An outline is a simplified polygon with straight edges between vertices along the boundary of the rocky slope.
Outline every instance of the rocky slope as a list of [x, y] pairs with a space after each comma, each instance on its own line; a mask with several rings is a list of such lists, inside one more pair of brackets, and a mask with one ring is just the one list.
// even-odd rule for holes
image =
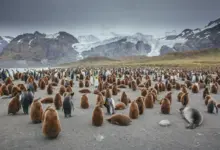
[[197, 50], [213, 48], [220, 48], [220, 18], [214, 21], [211, 21], [208, 25], [203, 28], [191, 29], [187, 29], [183, 30], [180, 34], [172, 36], [172, 38], [171, 40], [179, 38], [185, 39], [186, 41], [182, 43], [175, 43], [173, 47], [163, 46], [160, 51], [162, 55], [169, 52], [178, 51]]
[[0, 36], [0, 54], [2, 52], [4, 48], [8, 45], [13, 38], [14, 37], [6, 36]]
[[80, 44], [81, 43], [92, 43], [100, 41], [101, 40], [93, 35], [85, 35], [83, 36], [78, 36], [78, 38], [77, 38]]
[[148, 54], [151, 50], [151, 46], [150, 45], [145, 43], [142, 41], [133, 42], [129, 41], [129, 37], [126, 37], [106, 44], [97, 46], [90, 49], [91, 50], [84, 51], [83, 50], [82, 55], [84, 58], [87, 57], [102, 56], [112, 58], [120, 58], [124, 56], [129, 56], [144, 55]]
[[58, 63], [61, 59], [66, 58], [65, 60], [69, 61], [68, 58], [71, 57], [71, 61], [77, 60], [76, 59], [77, 54], [78, 56], [78, 52], [73, 49], [72, 46], [74, 43], [78, 43], [78, 41], [75, 37], [70, 34], [65, 32], [61, 32], [51, 35], [42, 34], [42, 33], [36, 31], [35, 33], [28, 33], [20, 35], [15, 38], [5, 47], [4, 48], [1, 54], [1, 58], [11, 59], [15, 60], [19, 60], [40, 61], [51, 61], [51, 63], [56, 62]]

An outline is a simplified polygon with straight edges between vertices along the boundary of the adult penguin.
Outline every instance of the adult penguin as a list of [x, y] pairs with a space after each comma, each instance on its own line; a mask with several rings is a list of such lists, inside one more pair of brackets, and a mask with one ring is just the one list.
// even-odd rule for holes
[[21, 98], [21, 103], [23, 110], [24, 114], [28, 114], [28, 109], [32, 102], [34, 98], [34, 96], [30, 89], [27, 90], [29, 91], [23, 92], [22, 91]]
[[69, 94], [64, 98], [63, 102], [63, 106], [64, 116], [66, 117], [70, 116], [68, 117], [71, 117], [72, 108], [74, 112], [74, 105], [72, 101], [73, 95], [74, 97], [74, 92], [73, 92]]

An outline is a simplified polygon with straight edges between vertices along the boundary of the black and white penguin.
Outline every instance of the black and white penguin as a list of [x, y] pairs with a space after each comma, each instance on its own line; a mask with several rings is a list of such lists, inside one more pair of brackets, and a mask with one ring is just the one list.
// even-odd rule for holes
[[21, 103], [23, 110], [24, 114], [28, 114], [28, 109], [32, 102], [33, 102], [34, 96], [30, 89], [27, 90], [29, 91], [22, 92], [21, 97]]
[[71, 93], [64, 98], [63, 102], [63, 106], [64, 116], [66, 117], [70, 116], [68, 117], [71, 117], [72, 108], [74, 112], [74, 105], [72, 101], [72, 100], [74, 93], [75, 92]]
[[201, 112], [194, 108], [192, 108], [188, 106], [185, 107], [181, 108], [180, 107], [180, 112], [182, 116], [188, 123], [189, 124], [185, 127], [188, 129], [194, 129], [199, 126], [203, 123], [203, 114], [202, 116]]

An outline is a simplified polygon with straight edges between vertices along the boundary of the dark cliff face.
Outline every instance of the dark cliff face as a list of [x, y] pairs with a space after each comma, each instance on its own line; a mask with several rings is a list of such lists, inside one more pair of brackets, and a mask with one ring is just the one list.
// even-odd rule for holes
[[143, 41], [139, 41], [136, 43], [134, 43], [127, 41], [126, 37], [115, 42], [107, 43], [109, 44], [102, 45], [95, 47], [90, 50], [82, 52], [82, 54], [84, 57], [95, 56], [102, 56], [112, 58], [118, 58], [126, 56], [146, 55], [151, 51], [151, 46], [147, 44], [146, 45]]
[[174, 49], [169, 47], [165, 45], [163, 45], [160, 50], [160, 55], [162, 55], [172, 52], [174, 52]]
[[72, 48], [72, 44], [77, 43], [78, 43], [78, 40], [73, 36], [72, 35], [65, 32], [60, 32], [51, 37], [45, 36], [47, 35], [36, 31], [34, 34], [30, 33], [20, 35], [13, 39], [3, 50], [1, 56], [6, 57], [9, 59], [22, 60], [28, 60], [41, 61], [42, 59], [46, 59], [50, 60], [59, 59], [60, 57], [64, 57], [70, 53], [76, 55], [79, 53]]

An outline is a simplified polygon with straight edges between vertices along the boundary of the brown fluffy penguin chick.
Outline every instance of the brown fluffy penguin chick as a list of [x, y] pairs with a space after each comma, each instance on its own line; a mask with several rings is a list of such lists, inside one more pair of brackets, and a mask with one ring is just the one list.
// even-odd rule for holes
[[41, 77], [38, 81], [38, 86], [39, 88], [42, 80], [42, 79]]
[[168, 92], [170, 93], [166, 93], [168, 94], [164, 97], [167, 98], [170, 102], [170, 106], [172, 102], [172, 92]]
[[41, 80], [40, 85], [40, 89], [43, 90], [45, 89], [46, 85], [45, 81], [43, 80]]
[[122, 110], [126, 109], [126, 105], [122, 102], [119, 102], [119, 103], [115, 105], [115, 110]]
[[107, 87], [105, 94], [105, 98], [111, 98], [112, 96], [111, 90], [108, 88]]
[[212, 95], [207, 95], [205, 98], [205, 105], [207, 105], [209, 101], [209, 99], [210, 101], [212, 97], [210, 96]]
[[199, 91], [198, 86], [195, 84], [193, 84], [192, 87], [192, 93], [198, 93]]
[[129, 116], [121, 114], [115, 114], [113, 115], [109, 118], [106, 120], [112, 124], [118, 125], [121, 126], [126, 126], [130, 125], [132, 121]]
[[53, 97], [46, 97], [42, 99], [41, 98], [41, 103], [44, 104], [54, 103], [53, 102]]
[[79, 88], [83, 88], [84, 86], [84, 84], [82, 80], [80, 80], [79, 83]]
[[74, 84], [72, 79], [71, 81], [70, 79], [69, 83], [71, 87], [73, 87], [73, 83]]
[[67, 85], [66, 92], [67, 92], [71, 93], [72, 91], [72, 89], [70, 85], [68, 87]]
[[85, 87], [89, 87], [90, 86], [89, 82], [91, 82], [89, 80], [85, 80]]
[[57, 77], [53, 77], [52, 80], [52, 82], [59, 84], [59, 78]]
[[66, 88], [63, 86], [61, 86], [59, 90], [60, 95], [63, 96], [63, 95], [66, 91]]
[[[82, 93], [86, 94], [87, 92], [87, 94], [92, 92], [88, 89], [82, 89], [78, 91], [80, 92], [78, 93]], [[94, 94], [98, 94], [99, 91], [98, 90], [96, 91], [95, 89]]]
[[44, 77], [43, 80], [45, 83], [45, 85], [48, 85], [48, 79], [49, 81], [48, 77]]
[[126, 93], [124, 91], [121, 96], [120, 102], [121, 101], [122, 102], [127, 106], [129, 102], [128, 103], [128, 98]]
[[139, 116], [139, 112], [138, 103], [137, 105], [136, 101], [132, 101], [130, 106], [129, 113], [129, 117], [132, 119], [137, 119]]
[[34, 91], [36, 92], [38, 87], [36, 83], [37, 82], [33, 82]]
[[164, 83], [160, 83], [159, 86], [160, 92], [166, 91], [165, 90], [166, 88]]
[[172, 86], [171, 83], [168, 83], [166, 87], [167, 89], [167, 91], [171, 91], [172, 90]]
[[138, 97], [136, 100], [137, 105], [138, 105], [139, 113], [141, 116], [144, 112], [144, 110], [145, 106], [143, 97]]
[[47, 93], [48, 95], [52, 95], [53, 93], [53, 89], [52, 84], [49, 84], [47, 88]]
[[9, 94], [13, 94], [12, 93], [13, 84], [8, 84], [7, 86], [9, 93]]
[[144, 84], [140, 84], [139, 83], [138, 87], [142, 88], [146, 86]]
[[155, 103], [157, 99], [157, 95], [152, 91], [150, 92], [153, 96], [153, 102]]
[[187, 106], [189, 102], [189, 97], [188, 93], [184, 93], [181, 97], [181, 102], [183, 106]]
[[98, 90], [101, 91], [103, 91], [103, 82], [99, 82], [98, 86]]
[[141, 96], [145, 97], [148, 93], [147, 89], [146, 88], [142, 88], [144, 89], [141, 89]]
[[182, 92], [185, 93], [187, 93], [187, 89], [186, 86], [183, 86], [182, 88]]
[[154, 86], [154, 87], [157, 91], [158, 93], [159, 91], [159, 84], [157, 82]]
[[112, 95], [117, 95], [118, 93], [117, 86], [115, 85], [113, 85], [112, 90]]
[[49, 107], [45, 112], [44, 114], [44, 118], [42, 126], [42, 131], [45, 136], [49, 138], [56, 138], [59, 134], [61, 131], [61, 127], [59, 117], [57, 112], [53, 107]]
[[127, 86], [123, 84], [116, 86], [119, 88], [127, 88]]
[[206, 87], [203, 92], [203, 98], [204, 100], [206, 96], [210, 94], [208, 87]]
[[35, 99], [32, 103], [30, 107], [30, 117], [32, 122], [35, 123], [41, 123], [43, 114], [43, 110], [41, 102], [40, 103], [39, 99]]
[[82, 109], [88, 109], [89, 107], [89, 103], [87, 95], [83, 94], [85, 95], [82, 95], [80, 105]]
[[1, 90], [3, 95], [7, 95], [5, 96], [9, 95], [9, 91], [7, 86], [5, 84], [1, 86]]
[[99, 94], [97, 96], [96, 105], [100, 105], [98, 106], [103, 107], [104, 103], [105, 103], [103, 95], [102, 95], [100, 91]]
[[32, 83], [34, 80], [33, 76], [29, 76], [27, 80], [27, 83]]
[[181, 102], [181, 97], [182, 97], [184, 93], [181, 91], [180, 91], [177, 96], [178, 103], [179, 102]]
[[128, 81], [128, 84], [129, 88], [132, 88], [132, 81]]
[[92, 118], [92, 124], [95, 126], [101, 126], [103, 124], [104, 118], [103, 112], [100, 106], [98, 105], [94, 108]]
[[213, 94], [217, 94], [218, 90], [217, 91], [217, 87], [214, 83], [211, 87], [211, 93]]
[[175, 85], [176, 90], [180, 90], [181, 88], [180, 83], [176, 83], [176, 87]]
[[18, 88], [19, 87], [21, 91], [27, 91], [27, 88], [23, 85], [25, 84], [18, 84]]
[[20, 99], [19, 101], [20, 93], [19, 93], [14, 97], [13, 97], [9, 103], [8, 108], [8, 114], [13, 114], [14, 115], [20, 110], [21, 106]]
[[141, 81], [139, 77], [136, 79], [136, 81], [137, 87], [141, 82]]
[[[62, 98], [60, 94], [58, 93], [57, 93], [54, 98], [54, 102], [53, 100], [55, 108], [58, 110], [62, 107]], [[68, 95], [68, 94], [67, 93], [67, 95]]]
[[144, 102], [145, 100], [145, 107], [148, 108], [153, 108], [154, 104], [153, 96], [152, 93], [148, 93], [147, 97], [146, 95]]
[[218, 108], [215, 101], [213, 100], [209, 100], [207, 106], [207, 112], [210, 113], [214, 113], [214, 109], [216, 109], [216, 113], [218, 113]]
[[117, 85], [120, 85], [121, 83], [120, 79], [117, 79]]
[[136, 91], [137, 89], [137, 83], [133, 80], [131, 83], [131, 87], [133, 91]]
[[16, 96], [18, 92], [19, 93], [20, 92], [20, 88], [17, 86], [13, 86], [12, 91], [12, 97]]
[[65, 86], [64, 85], [64, 79], [61, 80], [61, 85]]
[[166, 98], [164, 98], [161, 103], [161, 113], [164, 114], [169, 114], [170, 112], [170, 100]]

